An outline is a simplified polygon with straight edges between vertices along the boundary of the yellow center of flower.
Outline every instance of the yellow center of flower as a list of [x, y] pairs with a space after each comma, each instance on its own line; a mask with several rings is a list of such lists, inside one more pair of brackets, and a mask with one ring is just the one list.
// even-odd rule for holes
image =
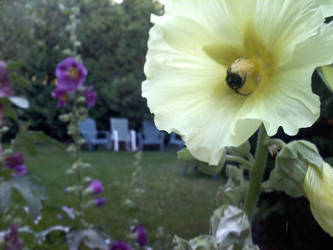
[[68, 72], [70, 77], [73, 79], [76, 79], [78, 77], [79, 73], [77, 69], [75, 68], [70, 68]]
[[[207, 55], [227, 69], [225, 79], [223, 79], [224, 88], [226, 85], [238, 94], [243, 96], [247, 96], [251, 94], [262, 86], [270, 83], [272, 78], [276, 71], [280, 54], [279, 48], [271, 48], [266, 45], [263, 39], [259, 36], [254, 27], [254, 25], [249, 24], [243, 31], [243, 41], [238, 45], [214, 45], [204, 46], [203, 50]], [[224, 89], [221, 85], [221, 92]]]
[[65, 103], [66, 102], [70, 99], [69, 98], [66, 94], [63, 94], [61, 97], [61, 101]]

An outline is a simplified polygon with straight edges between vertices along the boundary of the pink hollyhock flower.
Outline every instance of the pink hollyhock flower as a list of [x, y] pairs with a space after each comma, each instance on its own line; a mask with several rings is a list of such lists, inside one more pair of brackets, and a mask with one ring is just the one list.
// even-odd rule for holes
[[52, 93], [52, 97], [57, 98], [58, 100], [57, 108], [58, 107], [63, 107], [67, 105], [70, 101], [69, 94], [68, 96], [68, 91], [62, 88], [57, 86], [57, 87]]
[[102, 184], [99, 180], [92, 180], [89, 185], [88, 188], [91, 192], [93, 194], [98, 194], [104, 191], [104, 188]]
[[131, 250], [130, 244], [129, 246], [127, 243], [118, 241], [114, 243], [110, 249], [111, 250]]
[[78, 62], [75, 58], [67, 58], [58, 64], [56, 68], [56, 76], [58, 80], [58, 85], [62, 88], [68, 91], [74, 92], [75, 91], [81, 86], [82, 86], [87, 75], [87, 70], [83, 64]]
[[101, 197], [99, 197], [95, 199], [95, 204], [97, 207], [101, 207], [105, 205], [106, 201], [106, 199]]
[[86, 100], [86, 104], [88, 108], [89, 108], [95, 105], [97, 97], [96, 92], [95, 92], [92, 90], [93, 86], [91, 86], [87, 87], [84, 91], [84, 93], [83, 93]]
[[22, 153], [20, 152], [15, 154], [14, 154], [5, 158], [4, 160], [7, 167], [7, 168], [12, 169], [16, 172], [11, 175], [14, 177], [20, 176], [26, 174], [26, 167], [24, 163], [24, 157]]
[[9, 233], [5, 235], [4, 244], [4, 250], [20, 250], [23, 248], [23, 244], [18, 238], [18, 225], [14, 224], [12, 224], [10, 228], [10, 232]]
[[5, 62], [4, 61], [0, 61], [0, 98], [5, 97], [10, 97], [14, 96], [14, 93], [11, 86], [7, 69], [7, 66]]
[[142, 225], [138, 225], [140, 226], [135, 227], [133, 231], [133, 234], [134, 232], [136, 236], [136, 240], [140, 247], [142, 247], [146, 245], [147, 243], [147, 232], [144, 226]]

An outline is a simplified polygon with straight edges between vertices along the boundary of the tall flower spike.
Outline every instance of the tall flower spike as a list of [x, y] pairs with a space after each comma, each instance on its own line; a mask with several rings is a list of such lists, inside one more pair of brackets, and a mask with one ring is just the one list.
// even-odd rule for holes
[[258, 128], [263, 123], [269, 136], [275, 135], [280, 125], [288, 135], [295, 135], [300, 128], [312, 126], [320, 114], [320, 102], [318, 96], [312, 93], [311, 84], [311, 76], [316, 66], [326, 65], [333, 62], [333, 25], [324, 23], [324, 16], [317, 1], [301, 0], [236, 0], [232, 1], [224, 0], [168, 0], [165, 6], [165, 14], [161, 16], [152, 15], [151, 20], [154, 24], [149, 36], [147, 58], [144, 71], [147, 79], [142, 84], [142, 94], [146, 99], [151, 112], [155, 114], [155, 123], [159, 129], [180, 134], [193, 156], [212, 165], [218, 164], [225, 146], [238, 146], [247, 140]]

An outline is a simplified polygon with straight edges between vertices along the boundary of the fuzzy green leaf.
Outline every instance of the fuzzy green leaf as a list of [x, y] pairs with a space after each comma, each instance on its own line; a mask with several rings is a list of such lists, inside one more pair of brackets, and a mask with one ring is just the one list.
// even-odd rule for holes
[[307, 141], [302, 140], [298, 140], [290, 143], [283, 147], [281, 151], [278, 154], [276, 158], [275, 166], [273, 170], [270, 175], [269, 180], [264, 183], [263, 186], [266, 190], [274, 190], [283, 191], [292, 197], [299, 197], [304, 196], [303, 185], [306, 173], [309, 163], [321, 169], [323, 161], [315, 145]]
[[12, 188], [11, 184], [6, 181], [1, 183], [0, 184], [0, 213], [3, 213], [7, 211], [10, 201], [11, 200], [12, 192], [11, 188]]
[[26, 202], [29, 209], [29, 213], [32, 219], [35, 220], [40, 214], [40, 210], [42, 209], [42, 205], [41, 200], [47, 198], [44, 188], [40, 185], [34, 181], [32, 181], [32, 176], [26, 175], [14, 178], [7, 182], [9, 182], [11, 186], [11, 187], [17, 189], [19, 192], [23, 197]]

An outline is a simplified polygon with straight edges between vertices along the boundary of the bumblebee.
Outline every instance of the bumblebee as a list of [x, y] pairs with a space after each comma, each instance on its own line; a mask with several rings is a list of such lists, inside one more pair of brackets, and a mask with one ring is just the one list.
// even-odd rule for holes
[[230, 67], [227, 71], [226, 81], [228, 86], [238, 94], [242, 95], [246, 95], [245, 94], [239, 93], [239, 89], [241, 89], [244, 85], [246, 81], [247, 77], [247, 75], [246, 74], [243, 78], [240, 74], [234, 73], [230, 70], [232, 69]]

